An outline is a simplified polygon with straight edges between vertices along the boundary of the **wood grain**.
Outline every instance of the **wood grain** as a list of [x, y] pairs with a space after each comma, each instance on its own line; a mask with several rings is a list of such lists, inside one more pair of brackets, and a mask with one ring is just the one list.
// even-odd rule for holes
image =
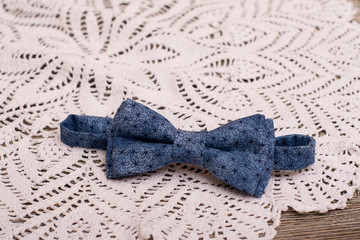
[[355, 14], [354, 20], [358, 22], [359, 24], [360, 22], [360, 0], [351, 0], [351, 1], [358, 10], [356, 16]]
[[[277, 240], [292, 239], [290, 240], [305, 239], [360, 239], [360, 192], [356, 191], [352, 199], [347, 202], [347, 206], [345, 209], [333, 210], [323, 214], [318, 213], [300, 214], [293, 210], [288, 210], [282, 214], [281, 223], [277, 229], [278, 233], [274, 239]], [[353, 4], [358, 10], [354, 20], [360, 23], [360, 0], [352, 0]]]
[[360, 192], [356, 191], [352, 199], [348, 201], [346, 209], [333, 210], [323, 214], [317, 213], [300, 214], [293, 210], [288, 210], [282, 214], [281, 223], [277, 229], [278, 233], [274, 240], [293, 239], [295, 240], [300, 239], [360, 239]]

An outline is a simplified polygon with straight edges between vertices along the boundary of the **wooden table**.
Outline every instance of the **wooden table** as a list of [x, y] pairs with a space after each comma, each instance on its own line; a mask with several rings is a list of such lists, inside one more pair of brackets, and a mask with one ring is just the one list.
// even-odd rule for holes
[[[304, 214], [300, 214], [293, 210], [288, 210], [282, 214], [281, 223], [277, 229], [278, 233], [274, 239], [277, 240], [284, 239], [288, 240], [299, 239], [360, 239], [360, 191], [356, 191], [352, 199], [348, 201], [346, 208], [341, 210], [333, 210], [323, 214], [318, 213]], [[352, 0], [355, 6], [360, 9], [360, 0]], [[358, 12], [354, 20], [360, 23], [360, 10]]]
[[332, 210], [324, 214], [314, 213], [300, 214], [293, 210], [288, 210], [282, 214], [281, 223], [277, 229], [278, 233], [274, 239], [278, 240], [282, 239], [286, 240], [293, 239], [360, 239], [360, 192], [356, 191], [352, 199], [348, 201], [346, 208], [341, 210]]

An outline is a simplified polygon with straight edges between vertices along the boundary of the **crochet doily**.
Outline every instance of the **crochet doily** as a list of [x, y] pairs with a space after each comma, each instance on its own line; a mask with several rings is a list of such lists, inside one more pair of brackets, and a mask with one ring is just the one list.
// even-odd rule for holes
[[[359, 164], [360, 110], [360, 27], [352, 19], [355, 13], [352, 4], [344, 0], [242, 1], [109, 1], [17, 1], [3, 0], [0, 12], [0, 238], [11, 239], [169, 239], [270, 239], [275, 236], [282, 212], [291, 207], [299, 212], [326, 211], [345, 207], [347, 201], [360, 186]], [[274, 119], [275, 136], [295, 133], [311, 135], [317, 140], [316, 163], [304, 170], [274, 172], [262, 198], [251, 197], [217, 179], [204, 169], [190, 164], [173, 164], [153, 172], [119, 180], [106, 178], [105, 151], [70, 147], [60, 141], [59, 123], [70, 113], [112, 117], [122, 101], [130, 97], [164, 115], [178, 128], [186, 130], [210, 130], [235, 119], [258, 113]]]

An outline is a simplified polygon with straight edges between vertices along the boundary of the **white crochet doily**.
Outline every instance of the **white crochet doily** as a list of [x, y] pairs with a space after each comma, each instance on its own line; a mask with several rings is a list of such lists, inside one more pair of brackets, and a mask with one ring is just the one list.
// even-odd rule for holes
[[[275, 236], [282, 212], [290, 207], [300, 212], [305, 212], [344, 208], [347, 201], [360, 186], [359, 166], [360, 108], [360, 26], [352, 20], [355, 12], [351, 3], [344, 0], [296, 0], [182, 1], [94, 1], [17, 1], [3, 0], [0, 5], [0, 238], [11, 239], [156, 239], [270, 239]], [[274, 172], [262, 198], [250, 197], [218, 180], [204, 169], [191, 164], [172, 164], [154, 172], [113, 181], [106, 178], [105, 151], [70, 147], [60, 141], [59, 123], [70, 113], [112, 117], [120, 104], [125, 98], [132, 98], [161, 113], [177, 127], [186, 130], [209, 130], [235, 119], [258, 113], [274, 119], [277, 136], [294, 133], [313, 135], [317, 142], [316, 163], [305, 170]]]

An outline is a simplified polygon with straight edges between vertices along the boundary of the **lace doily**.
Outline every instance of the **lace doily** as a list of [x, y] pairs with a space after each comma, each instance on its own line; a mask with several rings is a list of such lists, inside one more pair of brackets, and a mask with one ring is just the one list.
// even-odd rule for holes
[[[316, 1], [310, 0], [274, 1], [121, 1], [14, 1], [4, 0], [0, 12], [0, 238], [29, 239], [146, 239], [151, 237], [155, 239], [272, 239], [280, 222], [281, 212], [291, 207], [300, 212], [325, 211], [345, 207], [347, 201], [360, 186], [359, 167], [360, 107], [360, 29], [358, 24], [351, 21], [355, 12], [350, 3], [344, 0]], [[59, 124], [69, 113], [112, 117], [122, 101], [130, 97], [161, 113], [179, 128], [186, 130], [209, 130], [235, 119], [259, 112], [274, 120], [277, 136], [294, 133], [313, 135], [317, 142], [317, 159], [315, 164], [305, 170], [274, 172], [262, 198], [250, 197], [218, 180], [204, 169], [188, 164], [172, 164], [159, 170], [138, 176], [116, 180], [106, 179], [105, 151], [69, 147], [60, 141]]]

